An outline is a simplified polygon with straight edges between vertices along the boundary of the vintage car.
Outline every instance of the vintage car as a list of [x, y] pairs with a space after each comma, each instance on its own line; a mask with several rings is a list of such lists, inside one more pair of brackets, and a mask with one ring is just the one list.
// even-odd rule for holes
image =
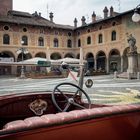
[[[140, 105], [136, 104], [126, 105], [111, 105], [93, 104], [90, 99], [87, 93], [83, 90], [81, 85], [83, 78], [81, 73], [80, 78], [79, 85], [74, 85], [76, 84], [66, 82], [56, 85], [52, 92], [42, 91], [30, 92], [0, 96], [0, 140], [67, 140], [76, 140], [81, 139], [92, 140], [90, 139], [99, 140], [140, 140]], [[92, 84], [92, 81], [88, 80], [87, 85], [89, 88]], [[70, 91], [67, 91], [67, 86], [70, 86]]]

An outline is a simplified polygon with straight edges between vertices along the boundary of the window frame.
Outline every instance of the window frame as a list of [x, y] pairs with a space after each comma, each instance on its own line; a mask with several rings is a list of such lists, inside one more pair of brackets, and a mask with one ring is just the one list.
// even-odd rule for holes
[[78, 39], [78, 47], [81, 47], [81, 39]]
[[56, 38], [54, 38], [53, 42], [53, 46], [54, 48], [58, 48], [59, 46], [59, 40]]
[[44, 46], [44, 38], [43, 37], [39, 37], [38, 40], [38, 46], [42, 46], [40, 47]]
[[98, 42], [99, 44], [103, 43], [103, 34], [101, 32], [98, 36]]
[[117, 34], [115, 30], [114, 29], [111, 33], [111, 41], [116, 41], [117, 37], [116, 38]]
[[72, 41], [73, 40], [69, 39], [67, 41], [67, 48], [72, 48]]
[[91, 36], [88, 36], [87, 39], [87, 45], [90, 45], [91, 43]]
[[10, 44], [10, 38], [9, 34], [4, 34], [3, 37], [3, 44], [8, 45]]
[[23, 35], [22, 38], [23, 44], [21, 44], [27, 46], [28, 44], [28, 37], [25, 35]]

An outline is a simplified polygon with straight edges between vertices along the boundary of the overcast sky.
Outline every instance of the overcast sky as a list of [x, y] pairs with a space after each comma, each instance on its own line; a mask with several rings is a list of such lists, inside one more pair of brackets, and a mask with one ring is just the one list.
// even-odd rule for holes
[[87, 23], [91, 22], [91, 16], [94, 10], [96, 14], [98, 17], [98, 15], [103, 17], [103, 10], [105, 6], [107, 6], [109, 10], [110, 6], [112, 6], [114, 7], [114, 11], [118, 12], [122, 12], [135, 8], [139, 3], [140, 5], [140, 0], [13, 0], [13, 9], [15, 10], [28, 12], [32, 14], [33, 13], [36, 11], [41, 13], [43, 17], [48, 18], [48, 13], [53, 12], [54, 14], [54, 22], [59, 24], [72, 25], [73, 25], [73, 21], [75, 17], [78, 19], [78, 25], [81, 25], [81, 17], [85, 15]]

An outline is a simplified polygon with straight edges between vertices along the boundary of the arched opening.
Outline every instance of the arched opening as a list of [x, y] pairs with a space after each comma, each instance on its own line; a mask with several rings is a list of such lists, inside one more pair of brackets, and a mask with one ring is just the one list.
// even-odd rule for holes
[[[0, 62], [14, 62], [15, 60], [15, 58], [12, 52], [6, 51], [2, 52], [0, 52]], [[7, 65], [3, 66], [0, 66], [0, 75], [11, 75], [14, 68], [15, 67], [9, 66], [5, 66]]]
[[[23, 60], [26, 60], [32, 58], [32, 55], [30, 53], [26, 54], [23, 53]], [[22, 53], [21, 53], [18, 55], [17, 62], [22, 61]]]
[[80, 54], [77, 54], [76, 58], [79, 59], [80, 59]]
[[101, 70], [105, 71], [106, 69], [106, 56], [104, 52], [102, 51], [100, 51], [97, 55], [96, 59], [97, 58], [96, 62], [97, 60], [97, 70]]
[[86, 57], [87, 63], [87, 69], [94, 69], [94, 57], [92, 53], [88, 53]]
[[64, 57], [64, 58], [69, 57], [70, 58], [74, 58], [74, 55], [71, 53], [67, 53]]
[[35, 57], [37, 57], [46, 58], [46, 54], [42, 52], [40, 52], [36, 54]]
[[114, 49], [110, 51], [109, 58], [109, 68], [110, 72], [118, 71], [119, 73], [121, 70], [121, 61], [120, 52], [116, 49]]
[[[31, 59], [32, 57], [33, 56], [29, 53], [25, 54], [23, 52], [23, 60]], [[22, 61], [22, 53], [21, 53], [18, 55], [17, 62]], [[21, 68], [23, 67], [19, 66], [17, 68], [17, 74], [20, 75], [21, 73]], [[28, 71], [28, 67], [24, 66], [24, 72]]]
[[58, 53], [54, 53], [52, 54], [51, 54], [50, 58], [53, 60], [61, 59], [61, 55]]

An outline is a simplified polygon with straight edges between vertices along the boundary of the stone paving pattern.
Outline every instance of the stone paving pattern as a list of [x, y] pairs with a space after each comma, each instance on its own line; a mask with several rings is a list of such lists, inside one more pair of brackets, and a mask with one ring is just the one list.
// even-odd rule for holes
[[[97, 76], [85, 77], [84, 82], [89, 78], [93, 80], [94, 83], [91, 89], [87, 88], [84, 85], [84, 90], [88, 93], [93, 103], [112, 104], [130, 104], [135, 103], [133, 104], [140, 103], [140, 80], [135, 79], [131, 80], [125, 79], [118, 78], [120, 79], [115, 79], [114, 80], [113, 75], [106, 75], [104, 76]], [[13, 77], [12, 78], [8, 77], [7, 78], [3, 77], [0, 77], [0, 95], [10, 94], [19, 93], [19, 94], [28, 91], [52, 91], [54, 87], [58, 84], [62, 82], [71, 82], [77, 84], [77, 82], [72, 79], [65, 78], [45, 79], [21, 79]], [[66, 90], [72, 91], [72, 89], [68, 87], [66, 87], [65, 86]]]

